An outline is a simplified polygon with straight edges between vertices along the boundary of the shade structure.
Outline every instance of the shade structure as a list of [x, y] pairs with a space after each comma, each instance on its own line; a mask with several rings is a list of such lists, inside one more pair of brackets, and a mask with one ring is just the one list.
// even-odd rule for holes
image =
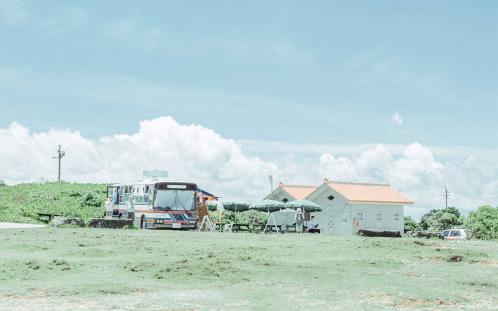
[[285, 204], [287, 208], [290, 208], [296, 210], [299, 208], [304, 212], [318, 212], [322, 210], [320, 206], [317, 204], [311, 201], [307, 200], [294, 200], [296, 201], [289, 202]]
[[208, 201], [206, 204], [208, 208], [209, 211], [216, 211], [218, 208], [218, 203], [220, 202], [214, 201]]
[[278, 211], [284, 209], [286, 207], [284, 203], [278, 201], [272, 200], [263, 200], [250, 205], [250, 209], [258, 210], [260, 211], [269, 212], [267, 213]]
[[236, 212], [241, 212], [249, 210], [250, 203], [246, 202], [241, 202], [233, 201], [231, 202], [223, 202], [222, 204], [224, 209], [229, 211]]

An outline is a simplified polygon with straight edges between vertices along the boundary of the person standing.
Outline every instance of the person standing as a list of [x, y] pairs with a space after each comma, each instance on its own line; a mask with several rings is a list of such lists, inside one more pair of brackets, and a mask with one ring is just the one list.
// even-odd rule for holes
[[302, 208], [298, 208], [295, 216], [296, 224], [296, 232], [299, 233], [303, 233], [304, 221], [304, 215], [301, 209]]
[[106, 210], [105, 211], [105, 217], [110, 217], [112, 218], [114, 206], [113, 200], [111, 195], [109, 195], [106, 201], [105, 206]]
[[134, 200], [132, 195], [130, 195], [128, 199], [127, 208], [127, 214], [128, 214], [127, 218], [133, 220], [134, 222], [135, 216], [135, 211], [134, 204]]

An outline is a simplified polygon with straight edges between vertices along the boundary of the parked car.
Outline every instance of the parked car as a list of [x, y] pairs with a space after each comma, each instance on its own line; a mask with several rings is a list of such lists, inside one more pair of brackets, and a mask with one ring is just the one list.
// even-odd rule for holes
[[457, 240], [466, 239], [467, 237], [467, 235], [464, 229], [451, 229], [447, 230], [444, 230], [441, 234], [441, 239], [448, 240]]

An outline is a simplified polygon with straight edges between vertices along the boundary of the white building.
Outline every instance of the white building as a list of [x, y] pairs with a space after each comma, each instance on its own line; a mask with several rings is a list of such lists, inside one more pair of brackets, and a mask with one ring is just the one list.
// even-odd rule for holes
[[285, 185], [281, 182], [278, 187], [263, 199], [269, 199], [279, 201], [285, 203], [297, 200], [303, 200], [314, 191], [318, 188], [316, 186], [300, 185]]
[[322, 233], [326, 234], [349, 235], [355, 234], [359, 230], [404, 232], [404, 206], [413, 204], [413, 202], [406, 198], [398, 191], [388, 185], [380, 184], [333, 182], [326, 179], [324, 183], [305, 198], [318, 204], [322, 207], [322, 212], [312, 213], [315, 217], [315, 223], [318, 223]]

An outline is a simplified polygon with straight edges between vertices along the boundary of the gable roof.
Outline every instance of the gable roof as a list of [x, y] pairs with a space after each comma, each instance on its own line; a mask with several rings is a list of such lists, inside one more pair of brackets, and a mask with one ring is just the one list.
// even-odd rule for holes
[[398, 191], [389, 185], [383, 184], [357, 183], [324, 181], [328, 186], [343, 196], [348, 200], [354, 203], [392, 203], [397, 204], [410, 205], [414, 203], [405, 197]]
[[310, 194], [318, 188], [316, 186], [302, 185], [285, 185], [281, 183], [279, 187], [292, 196], [297, 200], [302, 200], [304, 199]]

